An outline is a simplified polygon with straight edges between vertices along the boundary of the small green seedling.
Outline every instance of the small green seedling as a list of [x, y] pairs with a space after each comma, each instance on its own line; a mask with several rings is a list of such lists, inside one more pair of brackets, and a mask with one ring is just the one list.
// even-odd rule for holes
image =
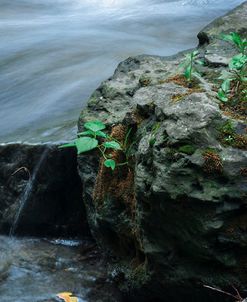
[[191, 85], [193, 77], [200, 77], [200, 73], [197, 70], [196, 64], [204, 65], [204, 62], [198, 59], [199, 52], [197, 50], [190, 53], [185, 56], [185, 60], [180, 66], [185, 69], [183, 74], [189, 84], [190, 85]]
[[223, 70], [219, 79], [223, 81], [220, 88], [218, 92], [218, 98], [224, 103], [228, 102], [231, 97], [236, 96], [241, 96], [241, 101], [247, 101], [247, 94], [245, 93], [245, 89], [247, 81], [247, 57], [246, 53], [247, 47], [247, 43], [246, 39], [242, 39], [237, 33], [232, 32], [231, 34], [221, 36], [223, 40], [228, 41], [234, 44], [240, 53], [232, 57], [228, 67], [228, 71]]
[[156, 140], [156, 135], [160, 127], [160, 122], [158, 122], [154, 124], [151, 131], [151, 137], [149, 141], [149, 144], [151, 147], [155, 144]]
[[[113, 138], [106, 133], [104, 131], [106, 127], [101, 121], [91, 121], [84, 124], [85, 131], [78, 133], [78, 138], [73, 141], [73, 142], [61, 145], [59, 148], [76, 147], [77, 149], [77, 154], [79, 154], [87, 152], [97, 148], [101, 153], [104, 159], [104, 163], [105, 167], [110, 168], [113, 170], [118, 166], [122, 166], [128, 164], [128, 162], [121, 163], [117, 164], [113, 158], [112, 160], [112, 154], [107, 151], [112, 150], [122, 150], [124, 154], [127, 149], [127, 143], [129, 135], [130, 135], [131, 129], [128, 132], [122, 145], [117, 139]], [[103, 143], [102, 141], [103, 138]]]
[[246, 54], [247, 46], [247, 39], [242, 39], [240, 35], [234, 32], [229, 33], [231, 34], [222, 34], [221, 37], [224, 40], [233, 43], [242, 55], [244, 55]]
[[222, 71], [221, 75], [218, 79], [224, 80], [223, 81], [220, 88], [218, 92], [218, 97], [221, 101], [225, 103], [228, 102], [230, 97], [233, 96], [237, 96], [241, 94], [242, 95], [242, 99], [241, 100], [246, 102], [247, 100], [247, 94], [245, 89], [242, 89], [242, 87], [245, 87], [247, 83], [247, 79], [246, 62], [244, 67], [244, 64], [243, 66], [240, 70], [236, 69], [229, 69], [229, 71]]

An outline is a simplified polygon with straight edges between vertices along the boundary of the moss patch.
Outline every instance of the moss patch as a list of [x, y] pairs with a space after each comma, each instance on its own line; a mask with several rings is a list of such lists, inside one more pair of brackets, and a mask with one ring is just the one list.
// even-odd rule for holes
[[247, 135], [237, 134], [234, 127], [232, 122], [230, 121], [232, 120], [229, 120], [226, 122], [218, 129], [220, 134], [219, 137], [221, 143], [226, 146], [231, 146], [235, 148], [244, 149], [242, 150], [247, 150]]
[[188, 155], [191, 155], [196, 151], [196, 147], [192, 145], [184, 145], [180, 147], [179, 147], [178, 151], [182, 153], [184, 153]]

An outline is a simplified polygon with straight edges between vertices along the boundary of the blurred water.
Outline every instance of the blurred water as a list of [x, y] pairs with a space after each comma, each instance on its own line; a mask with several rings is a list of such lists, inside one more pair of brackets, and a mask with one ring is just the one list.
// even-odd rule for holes
[[39, 141], [64, 140], [73, 137], [77, 118], [88, 97], [100, 82], [111, 75], [119, 62], [129, 56], [145, 53], [160, 55], [169, 55], [181, 50], [195, 46], [197, 42], [196, 35], [200, 29], [212, 20], [237, 5], [244, 0], [144, 0], [5, 0], [0, 0], [0, 142], [17, 141]]
[[104, 263], [100, 260], [98, 252], [93, 248], [94, 244], [89, 240], [83, 240], [79, 241], [73, 240], [57, 240], [55, 245], [52, 241], [38, 239], [18, 238], [0, 236], [0, 293], [1, 301], [6, 302], [37, 302], [54, 301], [56, 294], [67, 291], [71, 292], [79, 298], [79, 302], [91, 302], [96, 301], [89, 298], [90, 293], [104, 297], [104, 293], [97, 291], [97, 280], [101, 278], [105, 278], [106, 270]]

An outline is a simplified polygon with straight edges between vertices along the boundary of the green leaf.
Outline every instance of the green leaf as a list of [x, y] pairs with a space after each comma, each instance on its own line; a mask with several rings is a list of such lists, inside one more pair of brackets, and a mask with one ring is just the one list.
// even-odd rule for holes
[[222, 39], [226, 41], [234, 43], [237, 47], [241, 46], [242, 44], [242, 40], [240, 36], [237, 33], [233, 32], [229, 33], [231, 34], [228, 34], [224, 35], [226, 34], [221, 35]]
[[84, 125], [85, 128], [94, 132], [96, 132], [104, 129], [107, 127], [100, 121], [92, 121], [90, 122], [86, 122]]
[[189, 66], [185, 69], [184, 74], [184, 75], [187, 80], [191, 80], [191, 66]]
[[104, 161], [104, 165], [108, 168], [112, 168], [110, 169], [114, 170], [116, 166], [116, 164], [115, 160], [111, 159], [108, 159]]
[[62, 148], [72, 147], [76, 147], [76, 142], [75, 141], [73, 142], [64, 144], [58, 147], [59, 149]]
[[221, 89], [219, 89], [218, 94], [218, 98], [223, 102], [227, 102], [228, 100], [226, 93]]
[[110, 142], [106, 142], [102, 145], [106, 148], [110, 148], [116, 150], [120, 150], [122, 149], [120, 145], [120, 144], [115, 141], [108, 141]]
[[200, 65], [204, 65], [204, 61], [200, 60], [196, 60], [195, 62]]
[[231, 79], [226, 79], [226, 81], [225, 79], [221, 85], [221, 89], [224, 91], [222, 92], [228, 93], [230, 89]]
[[76, 140], [77, 153], [80, 154], [91, 150], [97, 147], [98, 145], [98, 140], [94, 138], [88, 137], [81, 137]]
[[229, 68], [232, 69], [240, 69], [245, 65], [243, 64], [247, 63], [247, 56], [242, 54], [237, 54], [239, 55], [234, 56], [231, 60], [229, 64]]
[[195, 71], [192, 72], [193, 76], [198, 77], [199, 77], [200, 79], [201, 75], [199, 72]]
[[149, 145], [152, 147], [155, 143], [156, 142], [156, 138], [154, 137], [152, 137], [149, 141]]
[[84, 131], [77, 134], [79, 136], [85, 136], [90, 135], [94, 136], [95, 134], [96, 133], [90, 130], [86, 130], [88, 131]]
[[191, 53], [191, 57], [196, 57], [199, 53], [200, 52], [196, 50]]
[[109, 136], [107, 134], [102, 131], [98, 130], [100, 131], [96, 131], [96, 136], [103, 137], [101, 138], [106, 138]]
[[129, 138], [130, 134], [132, 130], [132, 128], [129, 128], [124, 140], [124, 145], [126, 148]]
[[232, 41], [237, 45], [238, 45], [242, 44], [242, 40], [240, 36], [238, 36], [240, 35], [234, 32], [231, 33], [232, 39]]

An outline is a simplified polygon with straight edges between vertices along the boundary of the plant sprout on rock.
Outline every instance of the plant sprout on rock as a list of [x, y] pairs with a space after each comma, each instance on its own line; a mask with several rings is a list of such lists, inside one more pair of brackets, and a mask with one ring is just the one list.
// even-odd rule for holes
[[191, 86], [193, 78], [197, 78], [200, 77], [200, 73], [197, 70], [196, 64], [203, 65], [204, 65], [204, 62], [198, 59], [199, 52], [196, 50], [192, 52], [188, 54], [186, 54], [184, 62], [183, 61], [180, 65], [180, 67], [184, 68], [184, 70], [183, 74], [186, 79], [188, 83], [188, 86]]
[[[74, 142], [63, 144], [58, 148], [76, 147], [77, 151], [77, 154], [79, 154], [87, 152], [97, 148], [102, 155], [104, 159], [104, 163], [105, 167], [110, 168], [113, 170], [118, 166], [128, 165], [128, 161], [122, 163], [118, 163], [112, 158], [112, 154], [107, 151], [112, 150], [122, 150], [126, 155], [126, 161], [127, 159], [127, 152], [126, 152], [128, 137], [131, 131], [131, 128], [127, 134], [125, 140], [123, 144], [103, 131], [107, 127], [100, 121], [91, 121], [84, 124], [85, 131], [78, 133], [78, 138], [73, 141]], [[103, 143], [102, 141], [103, 138]]]
[[247, 102], [247, 53], [246, 55], [247, 49], [247, 40], [242, 38], [236, 33], [232, 32], [232, 33], [226, 35], [222, 35], [221, 38], [226, 41], [231, 43], [238, 49], [239, 53], [231, 58], [228, 68], [229, 71], [223, 70], [219, 79], [223, 80], [220, 88], [218, 92], [218, 98], [223, 102], [227, 102], [231, 100], [235, 99], [235, 102]]

